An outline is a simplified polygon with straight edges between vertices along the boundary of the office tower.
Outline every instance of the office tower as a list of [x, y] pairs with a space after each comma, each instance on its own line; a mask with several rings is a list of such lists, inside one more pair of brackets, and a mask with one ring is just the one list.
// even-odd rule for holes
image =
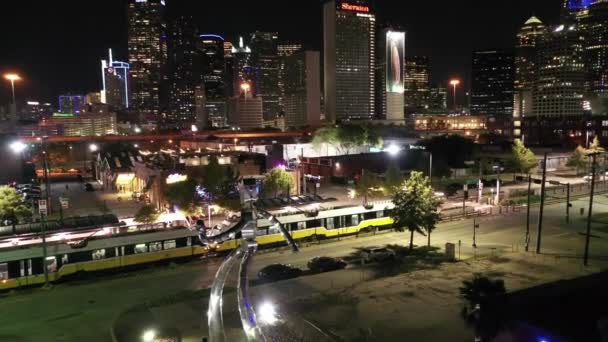
[[522, 119], [532, 113], [533, 107], [533, 92], [536, 73], [536, 57], [539, 41], [546, 33], [546, 26], [537, 18], [532, 15], [524, 24], [517, 35], [515, 49], [515, 67], [514, 90], [513, 121], [514, 128], [513, 132], [514, 138], [519, 138], [521, 134]]
[[169, 97], [168, 110], [162, 114], [161, 121], [162, 126], [166, 128], [189, 128], [196, 121], [195, 94], [196, 87], [201, 85], [202, 81], [202, 77], [197, 63], [198, 55], [198, 30], [191, 16], [179, 16], [172, 20], [169, 27], [169, 33], [168, 46], [169, 56], [168, 61]]
[[404, 90], [405, 32], [388, 29], [383, 33], [383, 49], [381, 50], [384, 55], [383, 61], [384, 67], [384, 81], [383, 83], [386, 113], [385, 120], [399, 123], [404, 122]]
[[224, 51], [225, 85], [225, 94], [226, 98], [234, 97], [234, 91], [235, 87], [234, 84], [235, 78], [234, 71], [235, 71], [233, 51], [235, 49], [232, 43], [226, 41], [224, 44]]
[[237, 47], [233, 46], [231, 56], [227, 61], [232, 64], [232, 74], [233, 78], [231, 82], [233, 89], [232, 94], [241, 94], [241, 86], [244, 82], [251, 86], [254, 82], [254, 70], [251, 64], [251, 48], [245, 45], [244, 42], [243, 37], [239, 37], [239, 43]]
[[318, 126], [320, 122], [321, 112], [320, 98], [321, 94], [320, 67], [320, 54], [318, 51], [302, 50], [284, 58], [284, 96], [283, 100], [285, 119], [285, 126], [289, 127]]
[[428, 98], [429, 111], [433, 112], [444, 113], [447, 111], [447, 90], [445, 87], [441, 87], [439, 84], [435, 86], [430, 86], [429, 89], [429, 100]]
[[513, 114], [514, 94], [514, 52], [511, 50], [487, 50], [473, 52], [472, 82], [471, 89], [471, 114], [476, 115], [484, 115], [499, 116], [511, 118]]
[[251, 92], [251, 84], [244, 82], [240, 86], [240, 95], [229, 99], [228, 108], [228, 123], [230, 126], [237, 127], [244, 130], [250, 129], [261, 128], [264, 122], [263, 118], [262, 99]]
[[429, 86], [430, 65], [428, 56], [413, 56], [405, 58], [404, 67], [404, 96], [406, 113], [414, 113], [422, 111], [429, 108]]
[[285, 68], [286, 58], [292, 55], [303, 48], [302, 44], [296, 43], [289, 43], [285, 42], [277, 45], [277, 49], [279, 61], [279, 78], [278, 82], [279, 94], [279, 107], [282, 111], [284, 107], [283, 99], [284, 101], [285, 93], [284, 83], [285, 81]]
[[59, 113], [66, 114], [79, 115], [86, 111], [86, 105], [85, 96], [81, 95], [60, 95], [59, 98]]
[[533, 95], [533, 115], [558, 117], [583, 114], [583, 97], [585, 73], [583, 54], [583, 39], [577, 30], [575, 25], [561, 25], [554, 27], [539, 40], [537, 59], [537, 72]]
[[585, 65], [587, 72], [586, 87], [586, 92], [591, 103], [593, 113], [604, 113], [608, 112], [608, 1], [598, 1], [588, 6], [588, 15], [581, 20], [584, 27], [584, 44]]
[[215, 127], [222, 127], [226, 126], [227, 105], [226, 98], [226, 82], [225, 41], [223, 37], [215, 34], [202, 34], [199, 38], [199, 48], [202, 65], [203, 88], [205, 92], [205, 109], [207, 118], [210, 122], [210, 126]]
[[33, 101], [29, 100], [21, 111], [19, 116], [21, 120], [34, 121], [38, 121], [41, 119], [50, 117], [54, 111], [50, 103], [42, 103], [38, 101]]
[[254, 69], [254, 74], [253, 91], [257, 96], [262, 98], [263, 103], [264, 119], [269, 120], [274, 118], [280, 113], [279, 102], [280, 93], [279, 86], [279, 60], [277, 47], [278, 33], [274, 32], [256, 32], [251, 35], [250, 46], [251, 44], [251, 64]]
[[113, 58], [112, 50], [109, 48], [109, 60], [101, 60], [102, 77], [101, 103], [105, 103], [119, 109], [124, 109], [129, 108], [129, 85], [129, 64], [125, 62], [115, 61]]
[[167, 53], [166, 40], [166, 25], [164, 21], [165, 0], [130, 0], [128, 7], [128, 46], [129, 62], [131, 69], [132, 108], [138, 110], [141, 115], [153, 120], [157, 120], [161, 104], [161, 85], [162, 75]]
[[326, 118], [329, 122], [355, 120], [372, 120], [375, 115], [375, 71], [376, 17], [366, 0], [355, 0], [348, 2], [340, 0], [333, 0], [324, 4], [323, 14], [324, 28], [324, 75], [325, 89], [324, 102]]

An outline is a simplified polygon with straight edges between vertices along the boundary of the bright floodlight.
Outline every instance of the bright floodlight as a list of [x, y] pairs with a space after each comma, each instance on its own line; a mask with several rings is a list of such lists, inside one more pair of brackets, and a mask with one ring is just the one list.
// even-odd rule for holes
[[194, 132], [198, 132], [198, 128], [197, 126], [193, 124], [192, 126], [191, 124], [191, 131]]
[[17, 81], [21, 79], [19, 75], [10, 73], [12, 74], [6, 74], [5, 73], [4, 78], [10, 81]]
[[460, 84], [460, 80], [456, 79], [454, 79], [450, 81], [450, 85], [455, 86], [459, 85]]
[[16, 153], [20, 153], [24, 151], [27, 147], [27, 145], [19, 141], [17, 141], [10, 144], [10, 148]]
[[395, 145], [396, 144], [391, 144], [386, 148], [386, 152], [387, 152], [392, 156], [396, 156], [398, 153], [399, 155], [400, 150], [399, 146]]
[[89, 148], [91, 152], [96, 152], [98, 150], [98, 146], [95, 144], [91, 144], [90, 143]]
[[142, 340], [146, 342], [150, 342], [155, 340], [156, 336], [156, 331], [150, 329], [150, 330], [145, 331], [142, 336]]
[[134, 130], [134, 132], [138, 134], [141, 133], [141, 128], [137, 127], [135, 127]]
[[261, 304], [258, 310], [258, 318], [261, 323], [269, 325], [272, 325], [278, 321], [278, 320], [275, 308], [273, 304], [268, 302]]
[[240, 84], [242, 85], [240, 86], [242, 91], [247, 92], [250, 90], [250, 85], [248, 83], [244, 82]]

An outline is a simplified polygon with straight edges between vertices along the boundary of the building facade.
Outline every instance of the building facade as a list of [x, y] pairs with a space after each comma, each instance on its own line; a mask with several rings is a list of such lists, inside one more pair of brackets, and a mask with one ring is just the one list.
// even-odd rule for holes
[[568, 25], [561, 24], [553, 27], [544, 35], [539, 44], [537, 56], [537, 72], [533, 95], [533, 116], [557, 117], [583, 115], [583, 99], [585, 75], [583, 52], [583, 40], [574, 24]]
[[405, 58], [404, 67], [404, 93], [405, 109], [406, 113], [414, 113], [422, 111], [430, 107], [429, 103], [430, 91], [429, 79], [430, 69], [429, 58], [426, 56], [411, 56]]
[[264, 119], [269, 120], [274, 118], [280, 113], [279, 100], [280, 96], [279, 81], [279, 59], [277, 46], [278, 36], [278, 32], [256, 32], [251, 35], [250, 45], [251, 47], [251, 64], [253, 68], [254, 77], [252, 87], [255, 95], [262, 98], [263, 104]]
[[129, 64], [125, 62], [115, 61], [113, 58], [112, 50], [110, 48], [109, 53], [109, 60], [101, 60], [102, 78], [101, 103], [105, 103], [119, 109], [127, 109], [130, 105], [130, 99]]
[[511, 50], [486, 50], [473, 52], [473, 59], [471, 93], [471, 114], [476, 115], [490, 115], [512, 117], [513, 113], [514, 93], [514, 52]]
[[581, 23], [584, 27], [584, 37], [585, 41], [584, 50], [585, 66], [587, 71], [586, 86], [586, 94], [591, 106], [591, 109], [594, 114], [608, 114], [608, 1], [598, 1], [588, 5], [588, 15], [581, 20]]
[[166, 24], [164, 20], [164, 14], [165, 0], [129, 0], [128, 9], [128, 49], [130, 69], [132, 84], [132, 108], [136, 109], [141, 116], [149, 120], [158, 120], [161, 103], [161, 83], [163, 70], [167, 55], [166, 36]]
[[237, 127], [244, 130], [259, 128], [263, 127], [264, 121], [263, 117], [262, 98], [255, 96], [251, 91], [251, 86], [247, 83], [241, 83], [241, 92], [240, 96], [229, 99], [228, 106], [228, 123], [230, 126]]
[[515, 75], [514, 82], [513, 129], [513, 136], [517, 138], [521, 137], [521, 130], [522, 118], [531, 114], [533, 110], [533, 92], [536, 76], [536, 62], [537, 48], [540, 40], [546, 33], [546, 29], [543, 23], [537, 18], [532, 15], [524, 24], [517, 35], [515, 49]]
[[205, 109], [208, 122], [209, 121], [208, 125], [212, 127], [226, 127], [228, 86], [232, 88], [231, 84], [227, 86], [227, 80], [225, 50], [225, 41], [222, 36], [215, 34], [202, 34], [199, 38], [199, 43], [200, 57], [202, 61], [202, 68], [203, 86], [205, 98]]
[[79, 115], [86, 111], [86, 105], [85, 96], [81, 95], [60, 95], [59, 98], [59, 113]]
[[285, 87], [284, 88], [285, 81], [285, 77], [286, 59], [290, 56], [299, 51], [303, 49], [303, 45], [299, 43], [292, 43], [285, 42], [277, 44], [277, 50], [279, 61], [279, 78], [278, 82], [279, 92], [279, 106], [282, 111], [284, 107]]
[[320, 53], [317, 51], [304, 50], [293, 53], [290, 57], [284, 57], [284, 95], [283, 102], [286, 127], [318, 126], [320, 122], [321, 110], [320, 97], [321, 97], [320, 64]]
[[376, 17], [367, 1], [361, 0], [353, 0], [349, 2], [340, 0], [333, 0], [324, 4], [323, 14], [324, 28], [324, 70], [325, 94], [324, 99], [326, 118], [329, 122], [356, 120], [372, 120], [375, 115], [375, 105]]

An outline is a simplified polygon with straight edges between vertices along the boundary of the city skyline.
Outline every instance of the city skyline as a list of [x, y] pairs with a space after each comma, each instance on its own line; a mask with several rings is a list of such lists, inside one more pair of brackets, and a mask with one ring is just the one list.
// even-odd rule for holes
[[[17, 71], [25, 77], [18, 90], [20, 101], [33, 98], [47, 101], [54, 100], [60, 93], [83, 93], [100, 90], [101, 78], [97, 71], [100, 59], [105, 55], [108, 48], [114, 49], [117, 59], [127, 60], [126, 0], [111, 0], [90, 13], [69, 1], [58, 4], [41, 3], [27, 10], [28, 18], [36, 18], [37, 26], [45, 30], [12, 30], [25, 22], [18, 13], [26, 13], [18, 8], [11, 17], [1, 21], [2, 29], [13, 33], [13, 38], [6, 41], [6, 52], [0, 59], [1, 71]], [[431, 60], [431, 80], [436, 83], [454, 76], [462, 78], [468, 89], [472, 51], [480, 49], [512, 47], [515, 34], [526, 19], [533, 14], [548, 24], [557, 23], [560, 10], [560, 0], [544, 0], [531, 4], [521, 1], [505, 4], [478, 4], [474, 6], [446, 3], [439, 10], [432, 4], [418, 3], [398, 4], [376, 1], [375, 10], [378, 15], [378, 23], [386, 23], [403, 27], [406, 32], [406, 55], [428, 55]], [[287, 4], [272, 1], [266, 6], [235, 1], [222, 4], [174, 4], [176, 12], [193, 13], [201, 31], [221, 34], [233, 42], [239, 34], [248, 34], [257, 30], [277, 31], [282, 41], [302, 42], [306, 48], [322, 50], [322, 3], [301, 4], [296, 12]], [[73, 14], [69, 23], [57, 24], [57, 15]], [[7, 84], [3, 84], [0, 96], [0, 103], [8, 102]], [[276, 17], [276, 12], [285, 14]]]

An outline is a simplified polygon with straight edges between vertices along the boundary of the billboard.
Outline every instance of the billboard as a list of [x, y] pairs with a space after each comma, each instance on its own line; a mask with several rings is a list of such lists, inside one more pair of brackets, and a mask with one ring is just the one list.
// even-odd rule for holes
[[404, 93], [404, 65], [405, 43], [405, 32], [387, 31], [386, 36], [386, 89], [387, 93]]

